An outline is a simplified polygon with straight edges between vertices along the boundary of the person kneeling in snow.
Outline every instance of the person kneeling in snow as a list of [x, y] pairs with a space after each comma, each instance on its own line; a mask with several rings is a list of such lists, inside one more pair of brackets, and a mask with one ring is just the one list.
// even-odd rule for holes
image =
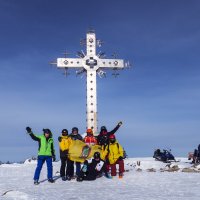
[[46, 161], [47, 165], [47, 169], [48, 173], [47, 177], [49, 182], [51, 183], [55, 183], [54, 182], [52, 175], [53, 173], [52, 158], [54, 162], [56, 160], [55, 155], [54, 144], [51, 131], [48, 129], [43, 129], [44, 134], [40, 135], [34, 135], [30, 127], [26, 127], [26, 130], [27, 132], [33, 140], [38, 141], [39, 144], [38, 155], [37, 167], [35, 171], [34, 180], [34, 184], [37, 185], [39, 184], [39, 178], [42, 167], [45, 161]]
[[109, 176], [106, 171], [105, 162], [100, 158], [100, 154], [99, 152], [95, 152], [93, 158], [89, 159], [85, 161], [83, 166], [80, 172], [80, 174], [77, 178], [77, 181], [82, 182], [80, 181], [86, 180], [91, 181], [96, 179], [97, 178], [102, 176], [102, 173], [105, 173], [105, 175], [108, 179], [109, 177]]
[[119, 164], [119, 178], [121, 178], [123, 177], [124, 167], [124, 160], [123, 162], [124, 155], [124, 151], [122, 147], [117, 141], [115, 137], [115, 135], [110, 135], [109, 138], [109, 144], [108, 144], [103, 152], [103, 158], [106, 158], [107, 156], [111, 169], [111, 176], [116, 176], [116, 164]]

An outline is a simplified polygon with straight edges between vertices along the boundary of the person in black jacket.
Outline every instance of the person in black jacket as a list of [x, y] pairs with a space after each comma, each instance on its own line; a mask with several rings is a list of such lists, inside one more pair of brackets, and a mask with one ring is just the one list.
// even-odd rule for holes
[[108, 132], [106, 127], [104, 126], [101, 127], [101, 130], [98, 136], [97, 135], [97, 140], [98, 144], [105, 147], [105, 146], [109, 144], [109, 136], [113, 134], [115, 134], [115, 133], [119, 128], [122, 124], [122, 122], [119, 122], [117, 125], [112, 131]]
[[83, 166], [78, 177], [77, 176], [77, 181], [81, 182], [81, 181], [85, 180], [89, 181], [96, 180], [97, 177], [101, 177], [103, 172], [107, 178], [111, 178], [108, 174], [106, 170], [105, 162], [100, 158], [100, 154], [99, 152], [95, 152], [93, 158], [89, 159], [85, 161]]
[[[71, 180], [71, 179], [74, 175], [74, 161], [70, 160], [69, 160], [67, 168], [67, 180]], [[83, 140], [82, 136], [78, 133], [78, 129], [77, 127], [73, 127], [72, 129], [72, 133], [68, 136], [73, 140], [79, 140], [83, 141]], [[80, 162], [76, 162], [76, 176], [79, 176], [81, 166]]]

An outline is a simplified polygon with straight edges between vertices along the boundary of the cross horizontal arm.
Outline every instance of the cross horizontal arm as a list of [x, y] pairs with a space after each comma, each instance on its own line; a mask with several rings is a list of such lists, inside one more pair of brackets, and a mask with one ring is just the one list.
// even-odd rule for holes
[[83, 67], [82, 60], [84, 59], [78, 58], [57, 58], [57, 67], [64, 68], [78, 68]]
[[99, 59], [98, 63], [98, 67], [105, 68], [117, 68], [121, 69], [125, 67], [124, 64], [124, 60], [120, 59]]

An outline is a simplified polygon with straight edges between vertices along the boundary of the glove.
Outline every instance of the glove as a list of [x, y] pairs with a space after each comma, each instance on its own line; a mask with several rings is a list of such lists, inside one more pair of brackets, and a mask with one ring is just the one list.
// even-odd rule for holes
[[121, 120], [118, 124], [120, 127], [122, 124]]
[[121, 156], [117, 159], [119, 160], [123, 160], [123, 157]]
[[68, 154], [68, 150], [64, 150], [63, 153], [63, 154], [67, 156]]
[[26, 127], [27, 134], [28, 132], [30, 134], [32, 131], [30, 127]]
[[83, 165], [82, 170], [84, 172], [88, 171], [87, 170], [87, 165]]
[[62, 137], [59, 136], [58, 139], [59, 143], [60, 142], [62, 141]]
[[52, 157], [52, 161], [55, 162], [56, 160], [56, 156], [54, 154]]

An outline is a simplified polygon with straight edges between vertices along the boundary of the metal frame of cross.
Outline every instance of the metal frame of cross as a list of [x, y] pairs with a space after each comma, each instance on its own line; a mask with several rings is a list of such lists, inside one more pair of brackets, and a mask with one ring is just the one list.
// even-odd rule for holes
[[[105, 59], [104, 57], [104, 53], [96, 53], [97, 47], [98, 46], [100, 47], [102, 43], [101, 41], [96, 39], [96, 35], [94, 31], [92, 30], [91, 30], [87, 32], [86, 36], [86, 40], [82, 40], [81, 43], [86, 45], [86, 54], [82, 51], [77, 53], [77, 54], [79, 58], [57, 58], [57, 62], [51, 63], [57, 65], [57, 68], [63, 68], [67, 72], [68, 69], [78, 68], [79, 70], [75, 73], [80, 74], [81, 74], [85, 72], [87, 77], [87, 128], [92, 128], [95, 135], [97, 132], [97, 83], [96, 78], [97, 74], [101, 77], [105, 76], [105, 72], [102, 70], [109, 69], [113, 69], [116, 73], [116, 70], [123, 69], [129, 66], [129, 62], [125, 63], [126, 62], [122, 59], [116, 59], [116, 55], [115, 54], [114, 59]], [[117, 76], [118, 74], [114, 73], [113, 75]]]

